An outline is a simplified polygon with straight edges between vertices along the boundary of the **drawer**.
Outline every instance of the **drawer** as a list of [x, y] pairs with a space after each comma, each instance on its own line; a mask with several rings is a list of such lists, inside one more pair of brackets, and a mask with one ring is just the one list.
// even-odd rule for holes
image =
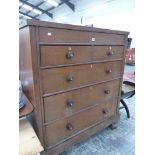
[[123, 61], [116, 61], [114, 62], [101, 63], [93, 64], [83, 65], [66, 67], [49, 69], [45, 69], [41, 71], [42, 86], [43, 94], [53, 93], [58, 92], [60, 92], [73, 89], [91, 84], [104, 81], [106, 80], [110, 80], [114, 78], [120, 77], [122, 75], [122, 71]]
[[57, 143], [73, 135], [78, 132], [83, 130], [89, 127], [98, 122], [104, 121], [106, 119], [110, 118], [110, 117], [115, 115], [116, 113], [117, 101], [115, 100], [102, 104], [100, 104], [96, 106], [95, 107], [79, 113], [70, 117], [66, 118], [63, 119], [51, 124], [46, 126], [45, 128], [46, 138], [46, 145], [47, 147]]
[[124, 45], [125, 43], [125, 35], [115, 34], [100, 33], [98, 32], [92, 32], [92, 37], [94, 41], [94, 43], [101, 43], [107, 45]]
[[117, 98], [119, 89], [120, 80], [118, 79], [119, 80], [114, 80], [110, 82], [99, 84], [92, 86], [79, 89], [65, 93], [60, 94], [44, 98], [44, 105], [45, 111], [44, 109], [45, 118], [45, 122], [47, 122], [58, 119], [62, 117], [65, 117], [70, 116], [83, 109], [96, 104], [102, 103], [113, 98]]
[[124, 57], [124, 46], [93, 46], [93, 51], [92, 58], [93, 56], [93, 61], [99, 61], [110, 60], [119, 59], [123, 59]]
[[86, 31], [70, 30], [64, 29], [51, 28], [39, 27], [39, 36], [40, 42], [49, 43], [101, 43], [107, 45], [124, 45], [125, 43], [125, 36], [123, 35], [117, 34], [99, 33], [94, 32]]
[[82, 31], [70, 30], [64, 29], [48, 28], [40, 27], [39, 30], [40, 40], [41, 42], [50, 43], [55, 43], [53, 42], [60, 43], [60, 42], [63, 43], [80, 42], [82, 43], [85, 42], [91, 42], [91, 32]]
[[100, 61], [116, 59], [122, 59], [123, 57], [123, 51], [124, 47], [122, 46], [42, 46], [40, 47], [41, 57], [41, 66], [47, 66], [64, 65], [69, 64], [84, 63], [92, 61]]

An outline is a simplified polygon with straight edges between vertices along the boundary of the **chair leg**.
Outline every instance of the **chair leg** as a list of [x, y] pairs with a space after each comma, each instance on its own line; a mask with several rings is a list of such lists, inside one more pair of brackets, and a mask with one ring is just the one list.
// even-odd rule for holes
[[130, 113], [127, 105], [123, 99], [120, 100], [120, 101], [123, 105], [125, 109], [127, 114], [127, 118], [130, 118]]

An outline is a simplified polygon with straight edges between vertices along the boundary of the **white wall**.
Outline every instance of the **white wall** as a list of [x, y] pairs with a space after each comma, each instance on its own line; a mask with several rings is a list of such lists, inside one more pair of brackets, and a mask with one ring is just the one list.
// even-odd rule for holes
[[[93, 27], [98, 27], [112, 29], [130, 31], [130, 37], [134, 38], [135, 34], [135, 32], [134, 27], [135, 29], [134, 20], [134, 5], [135, 1], [133, 0], [71, 0], [75, 5], [75, 12], [74, 12], [68, 7], [64, 4], [57, 8], [52, 11], [51, 13], [53, 13], [54, 17], [52, 21], [61, 23], [65, 23], [79, 25], [87, 25], [93, 24], [95, 26]], [[49, 22], [49, 19], [44, 18], [44, 20], [48, 20]], [[82, 24], [81, 23], [81, 17], [82, 19]]]

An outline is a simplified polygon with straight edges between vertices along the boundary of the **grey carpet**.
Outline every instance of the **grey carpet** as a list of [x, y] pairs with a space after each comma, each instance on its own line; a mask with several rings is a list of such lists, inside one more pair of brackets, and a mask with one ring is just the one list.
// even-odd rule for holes
[[[107, 128], [101, 131], [100, 133], [96, 134], [85, 141], [75, 145], [66, 151], [61, 154], [62, 155], [134, 155], [135, 153], [135, 114], [134, 110], [135, 104], [135, 97], [133, 97], [125, 101], [127, 102], [130, 112], [131, 118], [129, 119], [127, 119], [125, 109], [121, 109], [120, 112], [120, 119], [118, 128], [114, 130], [112, 130], [109, 128]], [[125, 72], [134, 70], [134, 66], [125, 65]]]

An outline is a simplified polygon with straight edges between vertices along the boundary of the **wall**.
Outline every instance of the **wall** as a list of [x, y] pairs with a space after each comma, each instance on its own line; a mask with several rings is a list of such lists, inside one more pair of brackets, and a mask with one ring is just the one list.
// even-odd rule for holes
[[[130, 37], [134, 38], [135, 34], [135, 32], [134, 27], [135, 29], [134, 20], [134, 5], [135, 1], [133, 0], [71, 0], [72, 3], [74, 3], [76, 7], [74, 12], [65, 4], [64, 4], [50, 12], [53, 13], [54, 17], [52, 21], [61, 23], [65, 23], [79, 25], [88, 25], [93, 24], [94, 27], [98, 27], [112, 29], [129, 31], [130, 33]], [[51, 21], [51, 19], [41, 17], [45, 20]]]

